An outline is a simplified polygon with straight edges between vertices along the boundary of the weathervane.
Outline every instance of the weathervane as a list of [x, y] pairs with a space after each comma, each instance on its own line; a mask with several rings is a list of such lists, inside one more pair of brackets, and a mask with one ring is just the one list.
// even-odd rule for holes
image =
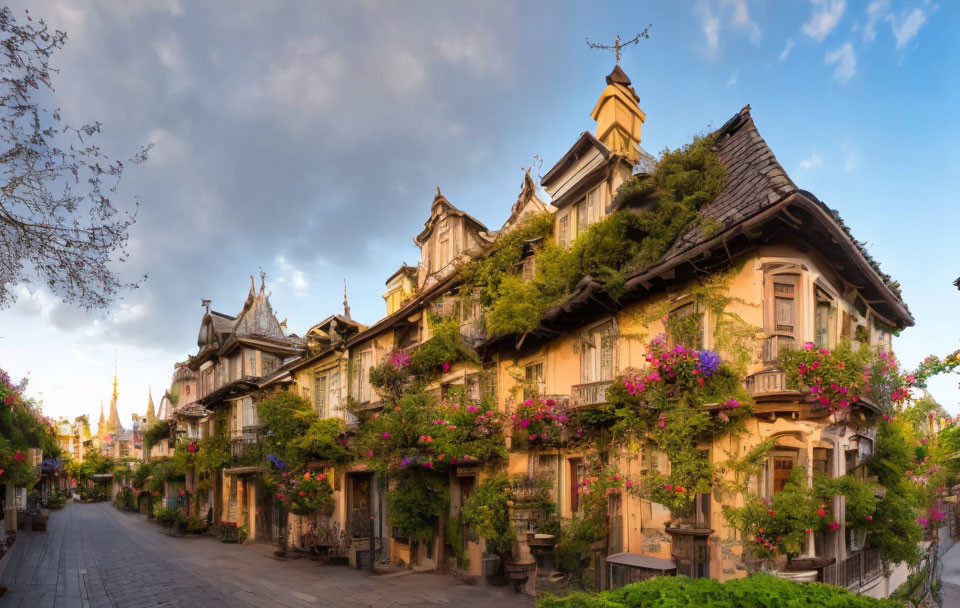
[[588, 37], [585, 42], [591, 49], [608, 50], [613, 50], [615, 54], [616, 64], [619, 65], [621, 57], [621, 50], [626, 47], [637, 43], [642, 39], [649, 39], [649, 29], [653, 26], [650, 24], [634, 38], [625, 42], [621, 42], [621, 36], [618, 34], [613, 45], [604, 45], [591, 42]]

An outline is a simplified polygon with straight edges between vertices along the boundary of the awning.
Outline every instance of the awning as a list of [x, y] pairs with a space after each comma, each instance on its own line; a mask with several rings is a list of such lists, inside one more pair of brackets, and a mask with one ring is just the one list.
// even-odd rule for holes
[[625, 552], [611, 555], [606, 558], [606, 562], [616, 564], [639, 568], [661, 571], [672, 570], [676, 569], [676, 564], [674, 560], [660, 558], [639, 554]]

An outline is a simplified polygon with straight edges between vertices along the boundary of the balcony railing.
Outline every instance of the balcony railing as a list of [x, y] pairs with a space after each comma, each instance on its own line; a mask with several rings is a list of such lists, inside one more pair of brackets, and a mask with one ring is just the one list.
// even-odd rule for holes
[[782, 350], [788, 350], [796, 348], [797, 341], [793, 337], [779, 336], [772, 336], [763, 340], [761, 350], [761, 358], [764, 363], [774, 363], [778, 361]]
[[790, 390], [787, 386], [785, 372], [778, 370], [765, 370], [748, 376], [745, 380], [746, 390], [752, 395], [760, 395], [784, 392]]
[[606, 393], [609, 387], [613, 384], [612, 380], [600, 381], [571, 386], [571, 407], [581, 407], [606, 403]]
[[866, 549], [853, 554], [846, 558], [843, 563], [841, 571], [844, 577], [843, 584], [849, 588], [859, 587], [874, 579], [880, 575], [880, 564], [879, 553], [873, 549]]
[[257, 456], [259, 451], [260, 431], [261, 426], [244, 426], [239, 432], [235, 432], [231, 439], [231, 454], [234, 460], [242, 461], [248, 458]]

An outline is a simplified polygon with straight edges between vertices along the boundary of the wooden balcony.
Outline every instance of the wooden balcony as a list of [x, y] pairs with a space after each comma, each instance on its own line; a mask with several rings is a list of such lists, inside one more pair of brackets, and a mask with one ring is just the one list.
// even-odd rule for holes
[[260, 430], [260, 426], [245, 426], [231, 437], [231, 456], [236, 461], [243, 461], [249, 458], [256, 458], [259, 454]]
[[753, 396], [784, 393], [792, 391], [787, 387], [786, 376], [782, 370], [764, 370], [748, 376], [745, 380], [746, 390]]
[[613, 384], [612, 380], [601, 381], [575, 385], [571, 387], [571, 407], [576, 408], [606, 403], [606, 393], [609, 387]]
[[857, 588], [867, 583], [880, 576], [881, 572], [879, 555], [877, 551], [872, 549], [864, 549], [849, 556], [843, 561], [840, 573], [843, 578], [842, 584], [848, 588]]
[[763, 340], [761, 347], [761, 358], [763, 362], [768, 364], [775, 363], [779, 361], [781, 351], [793, 349], [797, 347], [797, 342], [793, 337], [777, 336], [772, 336]]

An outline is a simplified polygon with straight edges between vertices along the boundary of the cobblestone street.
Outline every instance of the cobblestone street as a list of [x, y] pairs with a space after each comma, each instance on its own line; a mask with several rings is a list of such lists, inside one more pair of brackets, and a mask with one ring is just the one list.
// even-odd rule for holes
[[0, 607], [46, 608], [103, 607], [132, 608], [158, 606], [205, 608], [341, 606], [345, 607], [452, 606], [459, 608], [494, 606], [501, 608], [532, 606], [532, 601], [504, 588], [480, 588], [464, 585], [452, 577], [427, 574], [372, 576], [346, 567], [322, 566], [305, 559], [281, 561], [272, 557], [273, 547], [266, 545], [227, 545], [210, 538], [171, 538], [159, 526], [145, 521], [142, 515], [121, 513], [110, 504], [69, 504], [63, 511], [52, 513], [46, 533], [21, 532], [0, 582], [10, 589], [0, 600]]

